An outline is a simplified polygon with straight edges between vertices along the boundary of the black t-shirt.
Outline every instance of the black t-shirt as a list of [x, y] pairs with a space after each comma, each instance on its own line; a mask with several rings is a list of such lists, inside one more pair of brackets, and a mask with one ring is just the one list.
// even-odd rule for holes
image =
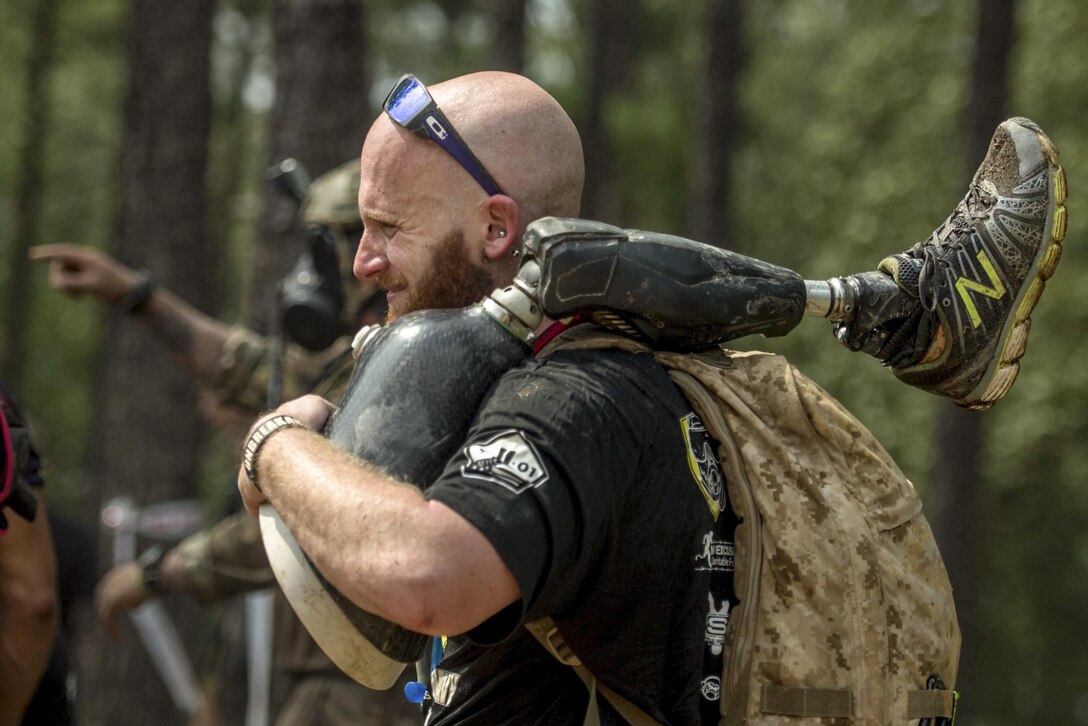
[[[530, 359], [502, 377], [489, 392], [462, 448], [425, 495], [454, 509], [487, 536], [518, 582], [523, 598], [466, 635], [447, 639], [432, 679], [427, 724], [581, 724], [588, 694], [577, 674], [551, 657], [521, 625], [544, 616], [553, 617], [569, 645], [598, 679], [662, 722], [676, 724], [716, 723], [725, 624], [732, 604], [732, 539], [736, 522], [728, 505], [715, 445], [663, 369], [648, 356], [612, 351], [562, 351], [546, 359]], [[622, 723], [601, 697], [602, 723]]]

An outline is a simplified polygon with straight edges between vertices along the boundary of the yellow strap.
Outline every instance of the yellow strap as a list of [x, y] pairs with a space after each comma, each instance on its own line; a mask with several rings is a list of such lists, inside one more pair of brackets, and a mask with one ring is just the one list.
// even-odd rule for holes
[[551, 617], [545, 617], [525, 625], [526, 629], [540, 642], [549, 653], [563, 664], [571, 666], [586, 686], [589, 696], [586, 715], [582, 726], [599, 726], [596, 692], [600, 692], [623, 718], [632, 726], [663, 726], [660, 722], [650, 716], [644, 711], [616, 692], [597, 681], [596, 677], [584, 666], [565, 641]]
[[764, 684], [761, 689], [761, 709], [763, 713], [789, 716], [827, 718], [850, 718], [853, 714], [853, 695], [849, 689], [832, 689], [789, 687], [773, 684]]

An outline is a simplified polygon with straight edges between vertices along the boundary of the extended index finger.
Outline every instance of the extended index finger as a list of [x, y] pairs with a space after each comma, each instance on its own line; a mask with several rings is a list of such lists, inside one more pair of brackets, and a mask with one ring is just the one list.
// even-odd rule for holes
[[58, 258], [75, 256], [81, 253], [82, 248], [78, 246], [69, 244], [58, 243], [56, 244], [48, 244], [33, 246], [28, 249], [28, 258], [37, 261], [47, 261]]

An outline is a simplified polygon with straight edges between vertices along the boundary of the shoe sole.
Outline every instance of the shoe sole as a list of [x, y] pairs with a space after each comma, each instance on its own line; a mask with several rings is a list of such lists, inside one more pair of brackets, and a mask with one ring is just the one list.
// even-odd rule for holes
[[998, 338], [1000, 344], [992, 362], [976, 387], [962, 399], [956, 399], [955, 403], [970, 410], [987, 410], [1009, 392], [1019, 372], [1019, 362], [1025, 351], [1030, 328], [1030, 316], [1041, 296], [1047, 280], [1052, 277], [1060, 261], [1067, 224], [1067, 213], [1064, 205], [1067, 189], [1065, 173], [1058, 161], [1058, 153], [1049, 138], [1043, 133], [1036, 131], [1044, 155], [1051, 170], [1048, 181], [1050, 194], [1053, 204], [1049, 210], [1044, 228], [1047, 241], [1041, 245], [1025, 280], [1030, 282], [1023, 285], [1017, 299], [1013, 303], [1015, 313], [1009, 316]]

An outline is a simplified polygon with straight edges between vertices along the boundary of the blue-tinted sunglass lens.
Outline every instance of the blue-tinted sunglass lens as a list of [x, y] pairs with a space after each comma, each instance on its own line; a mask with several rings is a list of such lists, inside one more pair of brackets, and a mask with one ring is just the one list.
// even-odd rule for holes
[[430, 97], [425, 87], [417, 80], [412, 78], [399, 85], [394, 91], [387, 104], [386, 110], [395, 121], [401, 124], [406, 124], [422, 109], [429, 103]]

